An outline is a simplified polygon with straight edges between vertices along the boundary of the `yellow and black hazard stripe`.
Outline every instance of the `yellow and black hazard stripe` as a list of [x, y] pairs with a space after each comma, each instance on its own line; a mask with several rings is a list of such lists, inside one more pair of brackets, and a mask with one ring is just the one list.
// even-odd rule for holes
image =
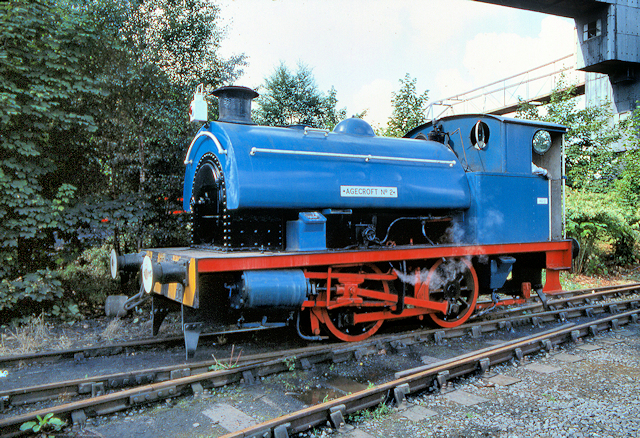
[[159, 263], [168, 261], [186, 264], [188, 274], [186, 284], [174, 283], [163, 284], [156, 282], [153, 287], [153, 292], [172, 300], [191, 307], [199, 307], [197, 264], [197, 260], [194, 258], [182, 257], [178, 255], [174, 255], [148, 250], [147, 254], [153, 262]]

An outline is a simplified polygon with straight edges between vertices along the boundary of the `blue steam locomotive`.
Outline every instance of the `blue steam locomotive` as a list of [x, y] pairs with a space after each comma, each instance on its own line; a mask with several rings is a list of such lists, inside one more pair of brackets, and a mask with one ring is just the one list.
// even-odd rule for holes
[[454, 327], [466, 321], [476, 309], [498, 304], [511, 304], [528, 300], [531, 291], [550, 293], [560, 292], [559, 271], [571, 268], [573, 242], [564, 238], [563, 126], [487, 115], [463, 115], [435, 120], [411, 130], [403, 139], [378, 137], [364, 120], [353, 118], [342, 121], [331, 131], [301, 126], [277, 127], [258, 126], [251, 121], [251, 100], [258, 95], [250, 88], [231, 86], [214, 91], [219, 100], [219, 121], [205, 123], [190, 144], [185, 160], [184, 209], [192, 215], [192, 246], [184, 248], [148, 249], [139, 254], [112, 255], [112, 272], [141, 269], [143, 288], [153, 299], [154, 335], [168, 311], [181, 310], [188, 355], [194, 351], [200, 333], [221, 324], [234, 323], [241, 327], [292, 324], [303, 339], [316, 340], [327, 334], [345, 341], [358, 341], [373, 335], [385, 320], [427, 317], [441, 327]]

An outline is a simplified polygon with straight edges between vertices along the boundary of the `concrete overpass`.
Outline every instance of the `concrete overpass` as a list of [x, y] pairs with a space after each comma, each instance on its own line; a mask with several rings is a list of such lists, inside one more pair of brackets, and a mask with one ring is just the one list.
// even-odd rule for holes
[[428, 116], [432, 118], [438, 115], [447, 115], [477, 113], [504, 115], [515, 113], [521, 102], [529, 102], [536, 105], [542, 105], [550, 101], [552, 92], [559, 85], [563, 83], [573, 85], [577, 95], [585, 95], [585, 72], [576, 70], [576, 55], [573, 53], [545, 64], [462, 93], [432, 102]]
[[578, 37], [578, 49], [577, 68], [588, 73], [586, 83], [586, 104], [599, 104], [605, 101], [611, 101], [615, 114], [625, 114], [634, 109], [640, 99], [640, 0], [474, 0], [493, 4], [572, 18], [575, 20]]

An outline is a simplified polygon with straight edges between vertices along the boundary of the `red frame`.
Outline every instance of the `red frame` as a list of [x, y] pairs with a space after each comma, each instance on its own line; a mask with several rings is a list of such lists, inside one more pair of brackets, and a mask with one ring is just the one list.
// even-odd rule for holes
[[[365, 339], [378, 329], [383, 320], [413, 317], [423, 318], [427, 315], [443, 327], [443, 321], [438, 321], [437, 315], [446, 314], [448, 303], [429, 299], [428, 294], [419, 294], [418, 289], [404, 298], [405, 309], [398, 314], [394, 312], [397, 296], [389, 291], [385, 284], [382, 291], [367, 289], [363, 284], [367, 281], [391, 282], [398, 278], [394, 272], [383, 273], [376, 267], [376, 263], [416, 260], [432, 260], [478, 256], [532, 254], [545, 254], [546, 281], [543, 290], [547, 294], [562, 293], [559, 275], [560, 271], [570, 269], [572, 261], [572, 240], [557, 241], [508, 244], [477, 245], [407, 246], [388, 248], [345, 250], [329, 250], [314, 252], [233, 252], [205, 251], [183, 248], [150, 250], [166, 257], [178, 254], [182, 257], [188, 257], [195, 266], [195, 276], [220, 273], [239, 272], [250, 270], [303, 269], [307, 278], [314, 279], [326, 284], [326, 291], [302, 304], [302, 309], [310, 309], [312, 333], [318, 335], [323, 324], [340, 339], [351, 341]], [[340, 308], [350, 309], [368, 309], [368, 311], [353, 311], [353, 324], [374, 324], [370, 332], [354, 335], [343, 333], [333, 325], [327, 312]], [[523, 298], [507, 299], [497, 304], [513, 304], [525, 302], [530, 295], [531, 283], [523, 283]], [[371, 265], [373, 272], [334, 271], [336, 268]], [[479, 309], [494, 305], [494, 303], [477, 303], [477, 285], [472, 307]], [[469, 316], [461, 316], [457, 321], [444, 321], [452, 326], [464, 322]], [[331, 291], [331, 285], [335, 285], [335, 296]], [[196, 284], [196, 296], [200, 292]]]
[[329, 266], [372, 263], [392, 261], [431, 259], [470, 256], [533, 253], [546, 253], [547, 282], [544, 292], [552, 292], [560, 290], [559, 271], [571, 269], [572, 255], [572, 242], [568, 240], [559, 241], [507, 244], [450, 246], [409, 246], [375, 249], [294, 253], [290, 252], [276, 253], [212, 253], [216, 256], [197, 257], [197, 272], [201, 274], [251, 270], [298, 268], [317, 266]]

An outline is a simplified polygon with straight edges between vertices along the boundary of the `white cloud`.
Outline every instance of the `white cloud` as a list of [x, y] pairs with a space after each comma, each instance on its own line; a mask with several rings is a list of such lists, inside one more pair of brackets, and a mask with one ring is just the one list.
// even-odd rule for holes
[[407, 73], [418, 80], [418, 91], [429, 89], [429, 98], [439, 99], [477, 87], [550, 61], [574, 50], [573, 23], [569, 20], [466, 0], [435, 1], [385, 0], [218, 0], [224, 22], [228, 27], [228, 36], [222, 43], [222, 56], [245, 53], [250, 64], [245, 70], [246, 74], [238, 82], [242, 85], [257, 87], [281, 60], [294, 70], [299, 61], [312, 68], [319, 90], [328, 91], [332, 85], [336, 88], [340, 106], [347, 106], [348, 116], [368, 108], [368, 120], [384, 125], [391, 113], [390, 93], [399, 87], [398, 82]]
[[438, 70], [438, 71], [435, 77], [435, 86], [433, 91], [430, 95], [431, 100], [436, 100], [452, 96], [460, 92], [460, 90], [472, 90], [472, 83], [465, 79], [458, 68], [447, 68]]
[[463, 65], [467, 70], [474, 86], [481, 86], [512, 75], [537, 67], [571, 53], [575, 52], [574, 33], [574, 26], [563, 19], [552, 17], [545, 17], [542, 21], [540, 34], [534, 38], [521, 36], [514, 33], [500, 33], [494, 32], [478, 34], [471, 40], [467, 42], [463, 61]]
[[[356, 113], [367, 109], [367, 115], [363, 118], [373, 126], [379, 126], [384, 127], [392, 111], [391, 100], [391, 94], [396, 87], [392, 82], [381, 79], [377, 79], [369, 83], [363, 85], [356, 91], [355, 91], [349, 101], [344, 101], [348, 108], [354, 108]], [[349, 112], [347, 115], [352, 116]]]

